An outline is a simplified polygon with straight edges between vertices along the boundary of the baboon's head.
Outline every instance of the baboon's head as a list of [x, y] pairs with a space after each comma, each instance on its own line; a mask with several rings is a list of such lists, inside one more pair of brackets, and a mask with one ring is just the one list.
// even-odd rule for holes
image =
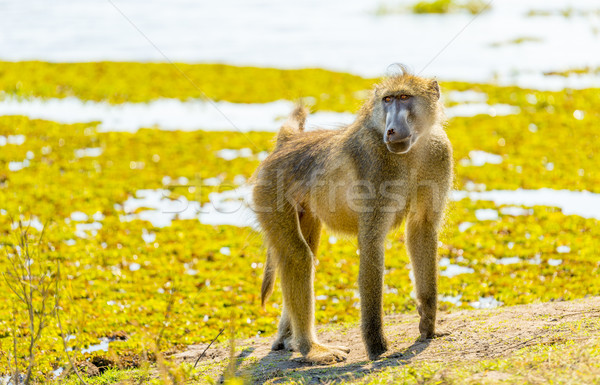
[[441, 113], [440, 90], [437, 81], [404, 73], [400, 75], [387, 77], [375, 87], [373, 100], [373, 122], [382, 135], [383, 140], [389, 151], [399, 154], [407, 153], [420, 137], [427, 133], [438, 120]]

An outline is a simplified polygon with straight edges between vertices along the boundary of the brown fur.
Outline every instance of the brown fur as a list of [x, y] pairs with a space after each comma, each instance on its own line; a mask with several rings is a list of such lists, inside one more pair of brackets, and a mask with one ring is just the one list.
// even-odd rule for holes
[[[388, 349], [382, 326], [382, 293], [384, 262], [384, 240], [388, 232], [407, 220], [406, 237], [416, 282], [421, 338], [434, 337], [437, 300], [437, 235], [452, 177], [451, 146], [443, 129], [443, 114], [437, 82], [408, 74], [387, 77], [373, 89], [371, 98], [363, 105], [355, 122], [339, 130], [303, 131], [307, 111], [301, 107], [296, 108], [279, 133], [275, 149], [259, 167], [254, 180], [254, 204], [268, 249], [261, 295], [263, 305], [273, 290], [276, 271], [281, 277], [284, 307], [273, 349], [297, 348], [310, 362], [329, 363], [344, 359], [349, 350], [343, 347], [325, 346], [318, 341], [314, 328], [314, 257], [318, 247], [322, 223], [335, 232], [358, 235], [360, 254], [359, 284], [361, 303], [363, 339], [369, 356], [372, 360]], [[381, 100], [385, 95], [410, 94], [415, 101], [407, 118], [418, 139], [406, 154], [391, 153], [382, 140], [386, 119]]]

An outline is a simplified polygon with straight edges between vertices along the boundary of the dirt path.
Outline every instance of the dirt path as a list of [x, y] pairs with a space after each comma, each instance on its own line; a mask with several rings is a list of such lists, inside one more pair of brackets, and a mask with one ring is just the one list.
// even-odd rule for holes
[[[327, 327], [321, 328], [318, 334], [323, 342], [347, 346], [352, 349], [347, 360], [332, 366], [312, 366], [304, 362], [299, 354], [286, 351], [270, 352], [272, 337], [252, 339], [238, 343], [242, 349], [238, 356], [236, 372], [250, 377], [255, 385], [265, 382], [280, 383], [291, 373], [303, 379], [305, 383], [319, 383], [323, 376], [340, 380], [356, 378], [394, 366], [417, 361], [441, 361], [476, 360], [498, 358], [528, 346], [555, 344], [569, 341], [586, 340], [600, 336], [600, 296], [567, 302], [554, 302], [486, 310], [468, 310], [439, 314], [438, 331], [448, 334], [433, 340], [417, 343], [418, 329], [418, 318], [416, 314], [401, 314], [385, 317], [385, 329], [391, 345], [388, 353], [375, 362], [367, 360], [358, 325], [346, 329]], [[211, 347], [199, 365], [214, 369], [208, 371], [217, 382], [222, 375], [229, 354], [226, 344], [216, 347]], [[184, 352], [177, 354], [178, 359], [194, 362], [207, 345], [194, 345]]]

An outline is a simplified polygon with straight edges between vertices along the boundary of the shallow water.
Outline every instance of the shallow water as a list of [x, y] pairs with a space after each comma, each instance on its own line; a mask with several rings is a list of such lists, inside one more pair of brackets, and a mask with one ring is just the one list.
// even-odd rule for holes
[[450, 197], [454, 200], [460, 200], [468, 198], [474, 201], [482, 200], [485, 201], [492, 201], [497, 205], [517, 205], [529, 207], [540, 206], [559, 207], [564, 215], [577, 215], [586, 218], [591, 218], [600, 219], [600, 194], [583, 191], [557, 190], [546, 188], [536, 190], [526, 190], [522, 189], [512, 190], [495, 190], [478, 192], [476, 191], [453, 191]]
[[453, 304], [457, 306], [461, 306], [462, 304], [461, 297], [462, 299], [462, 294], [460, 294], [455, 296], [443, 295], [439, 295], [438, 300], [441, 302], [447, 302]]
[[84, 148], [75, 150], [75, 157], [79, 158], [88, 157], [97, 157], [99, 156], [103, 153], [103, 149], [98, 147], [93, 147], [95, 148]]
[[558, 266], [562, 264], [563, 262], [563, 260], [561, 259], [548, 259], [548, 264], [551, 266]]
[[440, 259], [439, 266], [444, 269], [440, 269], [440, 275], [451, 278], [458, 275], [463, 274], [469, 274], [474, 273], [474, 269], [469, 267], [450, 263], [449, 258], [445, 257]]
[[[44, 224], [36, 217], [33, 217], [26, 220], [23, 218], [21, 218], [20, 223], [17, 221], [13, 222], [10, 229], [14, 230], [18, 229], [20, 225], [24, 228], [23, 229], [31, 228], [41, 232], [44, 228]], [[6, 215], [6, 212], [2, 212], [2, 215]]]
[[[138, 190], [135, 197], [130, 197], [122, 205], [116, 204], [116, 208], [123, 211], [122, 222], [137, 219], [150, 221], [155, 227], [167, 227], [176, 219], [197, 219], [202, 223], [212, 225], [228, 225], [257, 228], [255, 214], [250, 205], [251, 199], [251, 187], [246, 184], [237, 188], [219, 193], [209, 193], [209, 202], [202, 205], [198, 202], [189, 200], [184, 197], [170, 199], [170, 191], [165, 189], [151, 190]], [[578, 215], [583, 217], [600, 219], [600, 194], [585, 192], [546, 189], [534, 190], [520, 190], [496, 190], [480, 192], [466, 191], [453, 191], [450, 196], [454, 200], [466, 199], [493, 201], [498, 205], [548, 206], [561, 208], [565, 215]], [[479, 209], [474, 212], [478, 220], [499, 220], [498, 209]], [[506, 208], [499, 208], [502, 215], [530, 215], [532, 210], [510, 206]], [[80, 230], [97, 230], [98, 222], [93, 222]], [[464, 222], [459, 227], [459, 231], [466, 231], [473, 223]], [[558, 253], [571, 251], [568, 246], [558, 246]], [[134, 214], [139, 207], [148, 209]], [[335, 243], [336, 239], [332, 236], [329, 243]]]
[[557, 247], [557, 252], [560, 253], [569, 253], [571, 250], [569, 246], [563, 246], [565, 245]]
[[72, 212], [70, 216], [71, 220], [76, 221], [87, 221], [88, 219], [88, 215], [80, 211], [74, 211], [76, 212]]
[[499, 215], [497, 210], [493, 209], [477, 209], [479, 210], [475, 210], [475, 214], [476, 218], [480, 221], [491, 220], [495, 220], [499, 219]]
[[463, 166], [474, 166], [478, 167], [482, 166], [486, 164], [498, 164], [502, 163], [503, 159], [501, 155], [493, 154], [484, 151], [474, 150], [469, 152], [469, 159], [461, 159], [459, 163]]
[[95, 344], [91, 345], [87, 348], [82, 349], [81, 352], [82, 354], [95, 352], [98, 351], [108, 351], [110, 339], [106, 338], [102, 338], [99, 344]]
[[[407, 63], [417, 72], [443, 79], [486, 81], [497, 79], [502, 82], [548, 87], [557, 86], [541, 75], [542, 71], [600, 65], [600, 50], [595, 49], [599, 41], [594, 29], [598, 23], [598, 16], [592, 13], [562, 17], [557, 11], [571, 7], [576, 10], [598, 9], [596, 1], [552, 0], [542, 2], [535, 0], [506, 0], [493, 2], [490, 11], [475, 17], [469, 14], [419, 15], [407, 13], [375, 16], [380, 5], [395, 7], [416, 3], [414, 0], [389, 0], [373, 2], [358, 0], [314, 0], [291, 2], [271, 0], [173, 1], [151, 0], [141, 3], [135, 0], [73, 2], [69, 0], [57, 0], [50, 3], [43, 1], [0, 1], [0, 14], [5, 15], [0, 31], [0, 58], [4, 60], [95, 61], [103, 60], [132, 61], [218, 62], [223, 63], [287, 68], [320, 67], [373, 76], [381, 75], [389, 64], [399, 62]], [[551, 16], [526, 17], [531, 9], [555, 11]], [[525, 37], [535, 40], [511, 45], [511, 40]], [[580, 85], [600, 84], [597, 76]], [[395, 39], [380, 38], [386, 35], [403, 37]], [[145, 39], [136, 29], [140, 29], [151, 42]], [[557, 77], [555, 82], [565, 82]]]
[[[23, 115], [32, 118], [44, 119], [64, 123], [74, 123], [100, 121], [99, 131], [134, 132], [141, 128], [158, 128], [164, 130], [179, 130], [190, 131], [197, 130], [222, 131], [277, 131], [294, 107], [293, 102], [285, 101], [250, 104], [223, 102], [208, 102], [197, 100], [183, 102], [175, 99], [161, 99], [146, 103], [126, 103], [115, 105], [104, 102], [83, 101], [74, 97], [44, 100], [39, 98], [21, 99], [7, 97], [0, 101], [0, 115]], [[351, 123], [355, 117], [348, 113], [318, 112], [309, 116], [307, 120], [307, 128], [315, 127], [332, 128]]]
[[[183, 102], [175, 99], [160, 99], [147, 103], [126, 103], [115, 105], [103, 102], [82, 101], [78, 98], [50, 99], [46, 100], [38, 98], [22, 99], [6, 97], [0, 100], [0, 115], [23, 115], [32, 118], [50, 120], [62, 123], [74, 123], [100, 121], [98, 128], [99, 132], [134, 132], [142, 128], [157, 128], [163, 130], [178, 130], [191, 131], [196, 130], [219, 131], [266, 131], [273, 132], [277, 131], [294, 107], [294, 102], [281, 100], [269, 103], [258, 103], [250, 104], [223, 102], [210, 102], [195, 100]], [[502, 104], [490, 105], [483, 103], [472, 103], [452, 106], [446, 109], [446, 114], [449, 118], [456, 117], [466, 117], [482, 114], [497, 116], [514, 114], [520, 112], [517, 107]], [[321, 112], [313, 113], [308, 116], [306, 125], [308, 130], [316, 128], [336, 128], [352, 123], [355, 115], [349, 113]], [[75, 156], [80, 157], [101, 156], [102, 148], [76, 149]]]
[[522, 261], [521, 258], [517, 257], [504, 257], [506, 258], [501, 258], [497, 260], [496, 261], [497, 264], [502, 265], [507, 265], [520, 263]]
[[0, 148], [1, 146], [12, 145], [22, 145], [25, 141], [26, 137], [23, 135], [12, 135], [4, 136], [0, 135]]
[[469, 303], [473, 308], [482, 309], [490, 309], [498, 307], [503, 305], [503, 303], [490, 296], [488, 297], [479, 297], [478, 301], [471, 302]]
[[18, 171], [22, 170], [22, 169], [30, 166], [30, 161], [27, 159], [21, 162], [19, 161], [11, 161], [8, 163], [8, 167], [9, 171], [15, 172]]
[[469, 228], [473, 226], [473, 223], [469, 222], [463, 222], [458, 225], [458, 229], [460, 232], [464, 232], [469, 229]]
[[217, 151], [216, 156], [222, 159], [227, 160], [231, 160], [239, 158], [252, 158], [256, 159], [260, 161], [264, 160], [268, 156], [268, 152], [264, 151], [256, 154], [254, 154], [250, 148], [243, 148], [238, 150], [236, 149], [224, 149]]
[[529, 215], [533, 214], [533, 210], [515, 206], [506, 206], [508, 207], [503, 207], [499, 210], [501, 214], [505, 215], [514, 216], [522, 216]]
[[[117, 209], [124, 211], [125, 215], [120, 216], [122, 221], [128, 221], [136, 219], [150, 221], [154, 227], [168, 227], [174, 219], [198, 219], [202, 224], [215, 225], [230, 225], [242, 227], [250, 227], [257, 228], [254, 213], [249, 206], [251, 190], [250, 186], [241, 186], [235, 189], [219, 193], [208, 194], [210, 202], [203, 205], [196, 201], [192, 201], [180, 196], [176, 199], [170, 199], [170, 190], [138, 190], [135, 197], [130, 197], [121, 205], [116, 205]], [[134, 213], [140, 208], [146, 208], [146, 210]]]
[[75, 234], [77, 237], [85, 239], [90, 237], [96, 237], [97, 233], [102, 227], [102, 223], [96, 221], [91, 223], [77, 223], [76, 226]]

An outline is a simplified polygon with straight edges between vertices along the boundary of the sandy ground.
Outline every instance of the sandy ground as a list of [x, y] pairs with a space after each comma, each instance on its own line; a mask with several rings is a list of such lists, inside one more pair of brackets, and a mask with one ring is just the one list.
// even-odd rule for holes
[[[387, 354], [375, 361], [368, 361], [357, 324], [348, 328], [325, 326], [320, 328], [318, 333], [322, 341], [335, 345], [344, 345], [352, 349], [346, 361], [330, 366], [316, 366], [305, 363], [299, 353], [286, 351], [271, 351], [270, 347], [273, 337], [259, 338], [238, 342], [236, 373], [250, 377], [253, 384], [282, 382], [292, 371], [295, 377], [300, 376], [307, 383], [320, 383], [322, 376], [339, 380], [356, 378], [382, 370], [390, 366], [396, 366], [417, 361], [446, 361], [493, 359], [501, 357], [528, 346], [560, 343], [569, 340], [586, 340], [600, 334], [597, 322], [600, 318], [600, 296], [567, 302], [554, 302], [486, 310], [467, 310], [440, 314], [438, 318], [438, 331], [446, 335], [432, 340], [418, 342], [418, 318], [416, 314], [398, 314], [385, 317], [385, 329], [391, 346]], [[214, 380], [222, 379], [224, 365], [228, 362], [229, 350], [226, 343], [209, 348], [198, 366], [214, 367]], [[179, 360], [195, 362], [207, 345], [192, 345], [188, 350], [175, 355]], [[570, 327], [575, 323], [584, 320], [581, 328]]]

